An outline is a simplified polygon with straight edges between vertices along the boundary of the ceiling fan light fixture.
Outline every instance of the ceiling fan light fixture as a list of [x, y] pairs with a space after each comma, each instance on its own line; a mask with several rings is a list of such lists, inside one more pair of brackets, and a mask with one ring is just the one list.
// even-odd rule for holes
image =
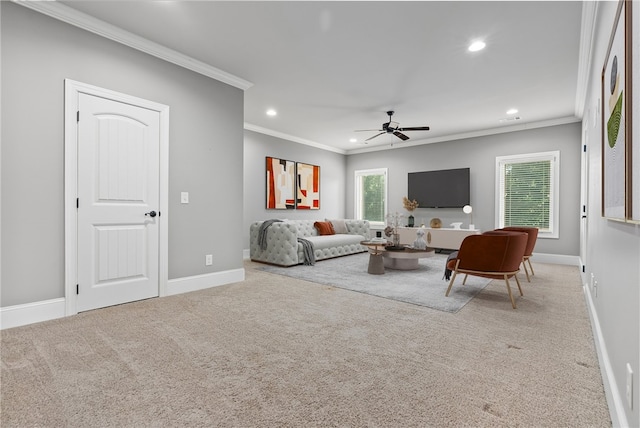
[[410, 138], [402, 132], [409, 131], [427, 131], [430, 129], [428, 126], [410, 127], [400, 127], [399, 122], [392, 121], [391, 119], [394, 113], [395, 112], [390, 110], [386, 112], [389, 117], [389, 122], [383, 123], [381, 129], [375, 130], [374, 129], [368, 130], [358, 130], [363, 131], [371, 132], [376, 131], [379, 133], [368, 138], [364, 142], [365, 145], [367, 142], [375, 138], [385, 134], [392, 134], [398, 138], [404, 141], [408, 140]]
[[486, 47], [486, 43], [482, 41], [474, 41], [468, 48], [468, 50], [472, 52], [476, 52], [481, 50], [485, 48]]
[[358, 140], [356, 138], [352, 138], [348, 141], [352, 143], [356, 143]]
[[507, 116], [508, 115], [512, 115], [518, 113], [518, 109], [512, 108], [506, 111]]
[[266, 113], [268, 116], [272, 116], [272, 117], [277, 115], [277, 111], [274, 109], [268, 109], [266, 112]]

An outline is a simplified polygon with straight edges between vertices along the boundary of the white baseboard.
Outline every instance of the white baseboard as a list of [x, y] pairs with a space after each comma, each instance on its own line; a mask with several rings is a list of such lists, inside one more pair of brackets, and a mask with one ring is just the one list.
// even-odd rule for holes
[[578, 256], [562, 255], [558, 254], [538, 253], [533, 252], [531, 259], [532, 262], [545, 263], [555, 264], [576, 266], [581, 267], [580, 257]]
[[600, 369], [611, 420], [613, 427], [629, 427], [624, 408], [624, 401], [616, 382], [613, 369], [608, 354], [597, 313], [593, 301], [589, 285], [585, 284], [583, 288], [590, 318], [596, 348], [599, 361]]
[[65, 298], [58, 298], [49, 300], [11, 306], [0, 308], [0, 329], [6, 329], [54, 319], [65, 317]]
[[244, 281], [245, 277], [245, 272], [243, 268], [241, 269], [237, 269], [187, 277], [169, 280], [167, 286], [167, 296], [179, 294], [213, 287], [232, 283]]
[[[66, 316], [66, 311], [65, 298], [58, 298], [49, 300], [30, 303], [0, 308], [0, 329], [6, 329], [64, 317]], [[245, 277], [245, 273], [244, 269], [236, 269], [232, 270], [169, 280], [167, 287], [167, 296], [189, 292], [232, 283], [244, 281]]]

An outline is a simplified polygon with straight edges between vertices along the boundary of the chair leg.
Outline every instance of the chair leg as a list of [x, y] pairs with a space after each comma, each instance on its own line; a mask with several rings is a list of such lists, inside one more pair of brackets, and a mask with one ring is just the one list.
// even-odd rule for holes
[[508, 292], [509, 297], [511, 301], [513, 310], [514, 309], [517, 309], [517, 307], [511, 291], [511, 289], [507, 275], [504, 275], [504, 278]]
[[517, 274], [514, 274], [514, 279], [515, 277], [516, 281], [520, 294], [520, 296], [523, 296], [523, 294], [520, 282], [517, 276]]
[[531, 271], [531, 274], [532, 276], [535, 275], [531, 262], [530, 257], [527, 257], [526, 261], [527, 259], [529, 266], [529, 267]]
[[457, 270], [459, 262], [459, 259], [456, 263], [451, 280], [450, 280], [447, 291], [446, 291], [445, 295], [447, 298], [449, 294], [455, 279], [458, 271]]
[[462, 285], [466, 285], [466, 281], [468, 277], [468, 274], [465, 274], [465, 276], [463, 280]]
[[527, 259], [525, 258], [523, 258], [522, 265], [525, 271], [526, 277], [528, 282], [532, 282], [530, 280], [530, 278], [526, 263]]

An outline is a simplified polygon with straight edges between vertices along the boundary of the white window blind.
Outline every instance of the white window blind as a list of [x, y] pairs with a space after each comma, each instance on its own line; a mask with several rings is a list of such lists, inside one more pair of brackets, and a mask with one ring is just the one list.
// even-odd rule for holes
[[500, 157], [496, 158], [497, 186], [497, 227], [516, 226], [522, 226], [539, 227], [539, 237], [558, 237], [558, 225], [559, 151]]

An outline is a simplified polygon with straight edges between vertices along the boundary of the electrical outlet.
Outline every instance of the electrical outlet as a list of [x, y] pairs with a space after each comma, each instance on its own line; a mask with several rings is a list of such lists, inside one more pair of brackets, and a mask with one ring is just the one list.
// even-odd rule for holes
[[627, 363], [626, 367], [627, 371], [626, 386], [626, 393], [627, 403], [631, 411], [633, 408], [633, 371], [629, 363]]
[[211, 254], [207, 254], [205, 258], [205, 265], [207, 266], [211, 266], [213, 262], [213, 256]]
[[593, 291], [594, 297], [597, 297], [598, 289], [598, 284], [597, 280], [594, 280], [593, 285]]

